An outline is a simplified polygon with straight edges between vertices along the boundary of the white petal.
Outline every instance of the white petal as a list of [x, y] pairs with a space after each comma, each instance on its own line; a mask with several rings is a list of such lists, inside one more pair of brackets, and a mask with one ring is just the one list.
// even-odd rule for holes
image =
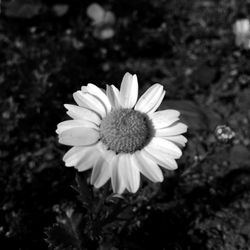
[[163, 139], [164, 138], [153, 137], [152, 139], [146, 147], [148, 152], [149, 151], [152, 150], [152, 152], [161, 152], [166, 155], [176, 159], [181, 157], [182, 153], [182, 152], [179, 147], [174, 144], [173, 142]]
[[89, 145], [93, 144], [97, 142], [99, 138], [99, 131], [96, 130], [91, 128], [77, 127], [76, 128], [72, 128], [64, 131], [59, 135], [59, 143], [72, 146], [82, 146]]
[[176, 111], [178, 110], [174, 110], [168, 109], [170, 110], [164, 110], [155, 112], [151, 114], [149, 114], [149, 117], [152, 121], [154, 128], [157, 129], [167, 127], [175, 122], [180, 119], [179, 118], [180, 112]]
[[[121, 163], [120, 159], [120, 155], [118, 155], [114, 157], [111, 162], [111, 169], [112, 173], [111, 178], [112, 187], [115, 194], [116, 193], [120, 194], [124, 191], [125, 187], [124, 179], [122, 174], [121, 169], [122, 169], [120, 163]], [[123, 164], [123, 161], [122, 162]]]
[[73, 147], [64, 155], [63, 160], [65, 162], [65, 166], [69, 167], [71, 166], [75, 166], [84, 156], [89, 150], [91, 146], [84, 146], [80, 147]]
[[147, 113], [147, 114], [151, 114], [155, 112], [161, 104], [163, 99], [164, 99], [164, 98], [166, 91], [164, 90], [158, 100], [155, 104]]
[[105, 159], [103, 156], [98, 159], [94, 165], [91, 177], [91, 184], [92, 184], [97, 188], [99, 188], [105, 184], [111, 176], [111, 169], [110, 160], [112, 160], [112, 158], [109, 158], [109, 160], [107, 160], [107, 154]]
[[162, 182], [163, 180], [163, 175], [161, 170], [156, 163], [156, 162], [149, 157], [144, 152], [144, 150], [140, 150], [142, 151], [138, 151], [134, 154], [137, 162], [138, 163], [137, 165], [140, 172], [146, 177], [153, 182]]
[[95, 25], [99, 25], [102, 24], [106, 14], [106, 10], [103, 7], [96, 3], [91, 3], [87, 8], [86, 13], [88, 17], [92, 19], [92, 20]]
[[94, 123], [90, 121], [84, 120], [66, 120], [68, 121], [64, 121], [58, 124], [57, 127], [56, 133], [60, 134], [65, 131], [69, 129], [78, 128], [89, 128], [98, 129], [97, 125]]
[[121, 105], [123, 108], [133, 108], [137, 100], [138, 96], [138, 83], [137, 76], [135, 75], [132, 76], [130, 73], [126, 73], [123, 78], [120, 89], [120, 93]]
[[178, 168], [178, 166], [176, 162], [172, 157], [167, 154], [163, 153], [165, 152], [149, 149], [146, 147], [144, 148], [145, 152], [146, 153], [147, 153], [149, 157], [162, 167], [163, 167], [169, 170], [174, 170]]
[[73, 94], [73, 97], [77, 104], [82, 107], [87, 108], [93, 111], [94, 111], [102, 117], [105, 117], [106, 115], [106, 109], [104, 104], [95, 96], [89, 93], [83, 93], [82, 91], [78, 91]]
[[87, 100], [83, 98], [83, 93], [80, 91], [75, 92], [73, 94], [73, 98], [78, 105], [79, 106], [86, 108], [89, 108], [89, 105], [87, 101], [85, 101]]
[[113, 85], [109, 86], [108, 84], [106, 87], [106, 93], [109, 99], [112, 106], [112, 108], [116, 109], [120, 108], [120, 94], [118, 89]]
[[135, 107], [135, 111], [136, 110], [146, 113], [153, 109], [157, 104], [162, 96], [164, 91], [163, 88], [163, 86], [159, 84], [155, 84], [149, 88], [140, 98], [137, 103]]
[[93, 167], [96, 161], [99, 159], [100, 155], [99, 151], [97, 149], [96, 145], [88, 148], [90, 149], [87, 151], [86, 152], [79, 162], [75, 165], [75, 168], [79, 171], [84, 171], [89, 169]]
[[239, 19], [241, 20], [237, 20], [234, 25], [233, 27], [234, 31], [237, 34], [235, 35], [242, 34], [247, 34], [245, 33], [249, 32], [250, 28], [250, 23], [248, 19]]
[[65, 104], [65, 108], [69, 111], [67, 113], [71, 118], [75, 119], [79, 119], [91, 121], [96, 124], [99, 125], [101, 121], [100, 118], [100, 116], [96, 113], [87, 108], [81, 107], [75, 105]]
[[173, 136], [161, 137], [164, 139], [169, 140], [173, 142], [179, 146], [180, 146], [184, 147], [187, 142], [186, 136], [185, 138], [183, 135], [175, 135], [177, 136]]
[[123, 177], [125, 181], [125, 185], [129, 192], [135, 193], [138, 189], [140, 184], [140, 174], [139, 170], [137, 166], [138, 164], [133, 154], [125, 154], [121, 156], [121, 162], [120, 164], [122, 169]]
[[184, 125], [186, 124], [180, 122], [180, 123], [175, 124], [172, 126], [166, 128], [158, 129], [156, 130], [156, 134], [154, 134], [158, 137], [162, 137], [171, 136], [179, 135], [186, 132], [187, 130], [187, 125]]
[[[111, 105], [109, 100], [107, 96], [100, 88], [93, 84], [89, 83], [86, 88], [88, 92], [98, 98], [100, 102], [102, 102], [106, 108], [106, 111], [109, 112], [110, 112], [111, 108]], [[84, 92], [86, 91], [82, 86], [82, 91]]]

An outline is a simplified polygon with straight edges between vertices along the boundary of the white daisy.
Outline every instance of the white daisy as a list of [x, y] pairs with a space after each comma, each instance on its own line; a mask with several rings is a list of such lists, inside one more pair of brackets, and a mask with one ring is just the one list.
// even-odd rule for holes
[[169, 170], [173, 170], [177, 169], [176, 159], [181, 158], [182, 152], [178, 146], [184, 146], [188, 140], [181, 134], [187, 132], [187, 126], [179, 121], [178, 123], [180, 112], [170, 109], [156, 112], [164, 97], [165, 93], [163, 86], [157, 83], [152, 86], [138, 100], [138, 85], [137, 76], [126, 73], [123, 78], [121, 85], [120, 91], [113, 85], [107, 85], [106, 92], [103, 91], [94, 84], [89, 84], [73, 94], [74, 99], [78, 105], [66, 104], [67, 114], [73, 119], [59, 123], [56, 131], [59, 135], [59, 142], [66, 145], [73, 146], [63, 157], [66, 166], [70, 167], [73, 166], [79, 171], [84, 171], [93, 168], [91, 176], [91, 183], [97, 188], [101, 187], [111, 178], [112, 187], [114, 192], [120, 194], [127, 190], [134, 193], [138, 190], [140, 183], [140, 173], [153, 182], [163, 182], [163, 174], [159, 166]]
[[237, 46], [241, 46], [246, 49], [250, 49], [250, 23], [249, 19], [245, 18], [236, 20], [233, 26], [233, 31], [235, 35], [235, 42]]

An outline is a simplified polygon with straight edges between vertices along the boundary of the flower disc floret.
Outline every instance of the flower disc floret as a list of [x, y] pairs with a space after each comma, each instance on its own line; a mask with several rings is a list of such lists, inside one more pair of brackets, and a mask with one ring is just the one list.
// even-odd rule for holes
[[107, 147], [109, 149], [117, 153], [132, 153], [145, 147], [152, 137], [153, 133], [153, 129], [151, 124], [146, 114], [136, 111], [132, 109], [118, 109], [120, 110], [115, 110], [108, 114], [102, 121], [100, 127], [100, 136], [101, 140]]

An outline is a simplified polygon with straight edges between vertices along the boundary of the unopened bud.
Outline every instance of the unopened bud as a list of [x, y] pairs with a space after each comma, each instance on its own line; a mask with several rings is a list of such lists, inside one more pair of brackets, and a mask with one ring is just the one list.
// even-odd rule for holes
[[235, 137], [235, 132], [229, 127], [225, 125], [218, 125], [215, 130], [215, 135], [218, 141], [223, 143], [227, 143]]

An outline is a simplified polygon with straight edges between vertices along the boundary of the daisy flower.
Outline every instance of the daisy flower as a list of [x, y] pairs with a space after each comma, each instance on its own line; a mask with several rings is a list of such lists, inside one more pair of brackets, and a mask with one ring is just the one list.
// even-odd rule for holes
[[245, 18], [244, 19], [240, 19], [235, 22], [233, 26], [233, 31], [235, 35], [235, 42], [237, 46], [241, 46], [246, 49], [250, 49], [250, 23], [249, 19]]
[[126, 72], [121, 83], [120, 91], [113, 85], [107, 85], [105, 92], [95, 85], [90, 83], [86, 86], [82, 86], [81, 90], [74, 93], [73, 97], [77, 105], [66, 104], [67, 114], [73, 119], [59, 123], [56, 131], [59, 136], [59, 142], [66, 145], [73, 146], [64, 156], [63, 159], [67, 167], [74, 167], [79, 171], [84, 171], [92, 168], [91, 182], [96, 188], [100, 188], [111, 178], [112, 187], [114, 192], [119, 194], [123, 193], [126, 189], [130, 192], [134, 193], [138, 190], [140, 183], [140, 173], [153, 182], [163, 182], [163, 173], [159, 166], [169, 170], [173, 170], [177, 169], [176, 159], [180, 158], [182, 154], [180, 147], [184, 146], [188, 140], [181, 134], [187, 132], [187, 126], [179, 121], [180, 112], [170, 109], [155, 112], [164, 98], [165, 92], [163, 86], [157, 83], [153, 85], [138, 99], [138, 85], [137, 76]]

